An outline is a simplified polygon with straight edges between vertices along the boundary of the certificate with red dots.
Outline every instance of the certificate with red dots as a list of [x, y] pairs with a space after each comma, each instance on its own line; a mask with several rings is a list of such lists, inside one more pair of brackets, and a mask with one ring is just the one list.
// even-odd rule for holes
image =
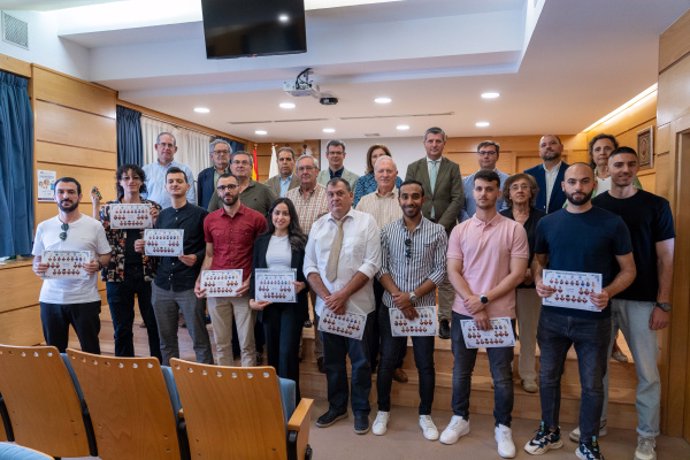
[[460, 323], [466, 347], [470, 349], [484, 348], [510, 347], [515, 345], [515, 338], [511, 321], [509, 317], [490, 318], [490, 330], [485, 330], [479, 329], [474, 320], [461, 320]]
[[83, 267], [83, 265], [91, 260], [92, 256], [90, 251], [44, 251], [40, 262], [48, 264], [48, 268], [42, 278], [57, 279], [88, 279], [89, 275]]
[[110, 218], [110, 227], [114, 229], [140, 229], [151, 228], [153, 224], [151, 213], [151, 207], [147, 204], [109, 204]]
[[282, 303], [297, 303], [294, 283], [296, 279], [296, 269], [279, 270], [267, 269], [255, 269], [255, 300]]
[[243, 269], [229, 269], [227, 270], [205, 270], [201, 272], [201, 280], [200, 278], [201, 287], [206, 290], [205, 297], [236, 297], [236, 291], [241, 287], [242, 283]]
[[413, 320], [407, 319], [399, 309], [394, 307], [390, 308], [389, 313], [392, 337], [413, 336], [435, 336], [437, 332], [438, 326], [436, 311], [434, 306], [415, 307], [419, 316]]
[[543, 305], [591, 311], [596, 312], [602, 311], [592, 303], [590, 299], [590, 294], [601, 292], [602, 286], [602, 276], [600, 273], [578, 272], [551, 270], [543, 270], [543, 284], [553, 287], [557, 291], [549, 297], [541, 300]]
[[144, 231], [145, 249], [145, 254], [149, 256], [162, 256], [175, 257], [183, 254], [183, 243], [184, 229], [147, 229]]
[[325, 332], [350, 338], [361, 340], [366, 326], [366, 315], [363, 314], [347, 312], [342, 315], [338, 315], [329, 309], [325, 308], [319, 320], [319, 330]]

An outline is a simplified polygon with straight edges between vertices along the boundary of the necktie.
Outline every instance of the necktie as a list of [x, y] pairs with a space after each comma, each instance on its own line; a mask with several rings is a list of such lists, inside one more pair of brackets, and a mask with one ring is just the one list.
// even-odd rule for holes
[[326, 269], [326, 277], [330, 282], [334, 282], [337, 277], [337, 272], [338, 262], [343, 240], [343, 220], [336, 221], [337, 229], [336, 235], [332, 243], [331, 249], [330, 251]]
[[431, 162], [429, 174], [431, 190], [433, 194], [435, 190], [435, 184], [437, 179], [438, 171], [438, 160], [432, 160]]

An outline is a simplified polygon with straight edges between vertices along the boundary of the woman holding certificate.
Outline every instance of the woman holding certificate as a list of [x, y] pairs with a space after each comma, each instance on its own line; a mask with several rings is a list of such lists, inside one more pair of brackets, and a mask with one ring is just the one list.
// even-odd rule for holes
[[156, 321], [151, 302], [151, 282], [155, 274], [155, 259], [134, 251], [134, 241], [143, 238], [143, 228], [150, 228], [157, 218], [161, 208], [157, 203], [142, 198], [140, 193], [145, 192], [145, 174], [140, 166], [126, 163], [118, 168], [116, 174], [117, 199], [100, 206], [101, 196], [97, 188], [92, 189], [93, 217], [100, 220], [105, 230], [112, 254], [109, 264], [102, 269], [101, 276], [106, 283], [107, 298], [113, 323], [115, 344], [115, 356], [134, 357], [133, 331], [134, 315], [134, 298], [136, 294], [140, 312], [147, 330], [150, 355], [161, 360], [160, 342]]
[[297, 385], [297, 398], [299, 402], [299, 345], [302, 326], [308, 315], [306, 280], [303, 274], [304, 251], [307, 237], [301, 232], [296, 210], [291, 200], [287, 198], [278, 198], [269, 209], [268, 232], [258, 237], [254, 244], [253, 267], [250, 288], [250, 308], [260, 311], [258, 319], [263, 323], [265, 333], [268, 363], [275, 368], [279, 376], [294, 380]]

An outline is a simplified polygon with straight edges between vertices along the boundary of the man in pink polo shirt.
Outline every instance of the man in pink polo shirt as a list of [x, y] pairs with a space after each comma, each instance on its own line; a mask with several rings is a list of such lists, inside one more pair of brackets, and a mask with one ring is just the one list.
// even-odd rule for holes
[[[440, 436], [440, 443], [453, 444], [462, 436], [469, 433], [469, 402], [472, 372], [475, 364], [477, 349], [467, 349], [459, 321], [473, 319], [479, 328], [485, 330], [490, 329], [490, 318], [504, 317], [515, 318], [515, 289], [523, 280], [529, 257], [527, 235], [522, 225], [499, 214], [496, 209], [496, 202], [500, 194], [500, 178], [494, 170], [480, 170], [474, 176], [473, 195], [476, 202], [476, 215], [453, 228], [449, 239], [447, 255], [447, 266], [448, 276], [456, 294], [452, 309], [451, 344], [454, 357], [452, 407], [454, 413], [449, 424]], [[504, 458], [513, 458], [516, 454], [510, 427], [513, 404], [512, 364], [513, 356], [513, 347], [487, 348], [494, 388], [495, 408], [495, 435], [499, 455]]]
[[[256, 316], [249, 307], [249, 286], [252, 267], [254, 240], [267, 230], [267, 220], [260, 213], [241, 204], [238, 179], [229, 172], [220, 176], [215, 189], [223, 204], [222, 208], [210, 213], [204, 221], [204, 232], [206, 243], [206, 251], [201, 270], [243, 269], [243, 282], [235, 297], [214, 297], [208, 298], [207, 304], [212, 323], [217, 354], [217, 363], [221, 365], [233, 365], [231, 345], [233, 317], [236, 322], [241, 352], [241, 363], [243, 367], [256, 366], [256, 351], [253, 331]], [[200, 286], [201, 272], [195, 286], [195, 294], [200, 298], [205, 296], [205, 289]]]

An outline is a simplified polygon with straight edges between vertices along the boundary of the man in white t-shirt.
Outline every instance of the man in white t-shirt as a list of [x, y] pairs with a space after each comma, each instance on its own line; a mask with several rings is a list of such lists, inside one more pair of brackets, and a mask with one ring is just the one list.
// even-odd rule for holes
[[[34, 256], [33, 271], [39, 276], [44, 277], [51, 267], [47, 260], [42, 260], [45, 251], [88, 251], [90, 255], [87, 261], [76, 267], [86, 274], [84, 278], [67, 278], [64, 274], [53, 277], [45, 278], [39, 296], [41, 320], [46, 343], [57, 347], [63, 353], [68, 345], [69, 328], [71, 324], [75, 330], [83, 351], [100, 354], [99, 342], [101, 297], [97, 289], [97, 272], [110, 261], [111, 249], [101, 222], [79, 212], [78, 206], [82, 196], [80, 183], [76, 179], [69, 177], [62, 177], [55, 182], [55, 200], [59, 210], [58, 215], [39, 224], [36, 233], [32, 252]], [[75, 254], [57, 253], [57, 257], [74, 258]]]

